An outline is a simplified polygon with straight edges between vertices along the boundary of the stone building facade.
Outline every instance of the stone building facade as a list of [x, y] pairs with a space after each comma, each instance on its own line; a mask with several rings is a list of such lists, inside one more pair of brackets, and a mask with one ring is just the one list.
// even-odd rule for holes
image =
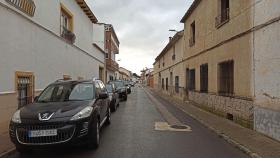
[[[278, 78], [280, 73], [279, 64], [279, 39], [280, 35], [279, 31], [280, 9], [280, 1], [274, 0], [269, 1], [263, 0], [218, 0], [214, 1], [208, 0], [195, 0], [181, 20], [184, 25], [183, 48], [183, 56], [176, 65], [181, 65], [182, 68], [179, 74], [182, 79], [181, 85], [185, 90], [184, 97], [181, 97], [182, 100], [188, 100], [200, 107], [236, 122], [244, 126], [258, 131], [278, 140], [280, 140], [280, 128], [279, 124], [280, 112], [280, 91]], [[155, 81], [159, 84], [166, 81], [166, 74], [157, 75]], [[160, 70], [158, 65], [160, 60], [156, 57], [155, 69]], [[165, 70], [172, 70], [172, 65], [166, 65]], [[158, 86], [161, 91], [166, 91], [165, 86]], [[168, 57], [161, 60], [170, 60]]]

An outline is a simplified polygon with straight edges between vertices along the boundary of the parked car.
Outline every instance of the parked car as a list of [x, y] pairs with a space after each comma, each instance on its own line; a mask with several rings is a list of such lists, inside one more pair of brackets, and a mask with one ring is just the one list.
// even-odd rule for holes
[[131, 94], [131, 87], [130, 82], [126, 81], [124, 81], [125, 85], [127, 88], [127, 93], [130, 94]]
[[110, 124], [111, 111], [109, 105], [109, 100], [107, 91], [102, 81], [98, 80], [92, 80], [90, 81], [58, 81], [49, 85], [39, 96], [35, 98], [35, 102], [23, 107], [14, 113], [10, 123], [10, 135], [11, 141], [15, 144], [17, 151], [21, 152], [21, 153], [29, 151], [37, 147], [44, 147], [57, 145], [76, 144], [85, 144], [91, 148], [97, 148], [99, 144], [100, 138], [99, 132], [101, 127], [105, 124]]
[[121, 80], [117, 80], [113, 81], [110, 81], [107, 83], [111, 84], [111, 83], [116, 85], [116, 88], [119, 95], [119, 98], [126, 101], [127, 99], [127, 95], [128, 95], [127, 91], [127, 87], [126, 87], [124, 82]]
[[110, 103], [111, 112], [112, 111], [116, 111], [118, 106], [119, 106], [119, 95], [116, 88], [115, 84], [111, 83], [112, 84], [106, 84], [106, 88], [109, 95]]
[[132, 86], [130, 87], [134, 87], [135, 86], [135, 82], [131, 81], [129, 84]]

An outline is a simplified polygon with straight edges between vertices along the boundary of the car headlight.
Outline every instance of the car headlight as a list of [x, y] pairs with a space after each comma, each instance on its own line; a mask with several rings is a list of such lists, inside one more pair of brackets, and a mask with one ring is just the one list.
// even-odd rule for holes
[[17, 123], [21, 123], [20, 112], [20, 110], [17, 110], [14, 114], [12, 118], [12, 122]]
[[77, 120], [89, 117], [91, 114], [93, 110], [93, 107], [89, 106], [90, 107], [87, 107], [82, 110], [78, 113], [74, 115], [71, 119], [71, 121]]

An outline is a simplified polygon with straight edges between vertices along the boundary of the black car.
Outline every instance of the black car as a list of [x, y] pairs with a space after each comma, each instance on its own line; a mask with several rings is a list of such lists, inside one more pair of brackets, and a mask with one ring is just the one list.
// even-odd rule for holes
[[98, 148], [100, 137], [99, 132], [101, 127], [105, 124], [110, 124], [111, 111], [109, 105], [109, 100], [107, 91], [102, 81], [98, 80], [93, 80], [91, 81], [58, 81], [49, 85], [39, 96], [35, 98], [35, 102], [23, 107], [14, 113], [10, 123], [10, 128], [9, 132], [11, 140], [15, 145], [17, 150], [20, 152], [25, 152], [38, 147], [42, 148], [50, 146], [72, 144], [85, 144], [91, 148]]
[[127, 87], [126, 87], [124, 82], [121, 80], [116, 80], [115, 81], [111, 81], [107, 82], [110, 84], [114, 84], [116, 87], [116, 89], [119, 95], [119, 98], [125, 100], [126, 102], [127, 98], [127, 94], [128, 95], [127, 91]]
[[115, 84], [111, 83], [112, 84], [106, 84], [106, 88], [109, 95], [110, 103], [111, 112], [112, 111], [116, 111], [118, 106], [119, 106], [119, 95], [116, 88]]

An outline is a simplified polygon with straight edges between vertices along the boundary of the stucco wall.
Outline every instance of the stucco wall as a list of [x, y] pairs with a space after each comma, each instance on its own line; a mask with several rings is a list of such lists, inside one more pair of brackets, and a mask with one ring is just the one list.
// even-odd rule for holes
[[93, 43], [96, 43], [99, 47], [105, 51], [105, 32], [104, 34], [105, 28], [103, 24], [93, 24]]
[[[280, 80], [279, 82], [280, 74], [280, 53], [279, 55], [280, 45], [279, 43], [280, 39], [280, 21], [278, 21], [261, 29], [254, 32], [254, 42], [253, 49], [254, 47], [255, 83], [255, 105], [256, 103], [255, 112], [255, 129], [258, 131], [276, 139], [280, 141]], [[255, 9], [253, 13], [254, 15], [254, 25], [256, 26], [265, 23], [270, 20], [275, 18], [279, 18], [280, 14], [280, 0], [272, 0], [268, 1], [264, 0], [257, 0], [256, 3]]]
[[60, 4], [63, 4], [73, 15], [73, 32], [76, 36], [76, 40], [75, 45], [81, 48], [86, 51], [90, 52], [92, 48], [92, 33], [93, 35], [92, 23], [90, 20], [80, 7], [75, 0], [50, 0], [52, 1], [46, 0], [34, 0], [34, 2], [36, 6], [36, 10], [34, 16], [35, 17], [30, 17], [25, 14], [12, 6], [4, 0], [0, 0], [0, 2], [4, 4], [28, 18], [38, 24], [42, 26], [51, 31], [59, 36], [60, 36]]
[[[61, 78], [63, 74], [68, 74], [75, 78], [79, 76], [86, 78], [90, 78], [93, 76], [98, 76], [98, 69], [99, 65], [103, 65], [104, 59], [99, 61], [95, 59], [77, 47], [67, 44], [64, 40], [56, 36], [13, 12], [8, 10], [0, 5], [0, 21], [5, 21], [5, 25], [1, 25], [0, 33], [1, 37], [7, 37], [5, 38], [0, 38], [1, 55], [0, 62], [0, 75], [1, 73], [0, 81], [1, 85], [0, 91], [14, 91], [14, 75], [15, 71], [31, 71], [35, 73], [36, 81], [36, 89], [42, 89], [49, 83], [58, 78]], [[90, 52], [88, 53], [95, 57], [98, 52], [94, 52], [92, 44]], [[102, 59], [101, 55], [96, 57]]]
[[[247, 97], [253, 97], [253, 92], [251, 86], [252, 79], [251, 44], [251, 36], [250, 34], [229, 42], [222, 44], [215, 48], [205, 52], [206, 49], [212, 48], [220, 43], [225, 41], [251, 28], [252, 27], [251, 12], [250, 8], [251, 0], [246, 1], [240, 0], [235, 0], [230, 3], [230, 21], [218, 28], [215, 27], [215, 19], [218, 15], [218, 1], [201, 1], [198, 6], [185, 22], [184, 35], [186, 43], [184, 51], [185, 65], [190, 69], [196, 68], [196, 90], [200, 91], [200, 77], [199, 68], [201, 64], [208, 63], [209, 81], [209, 92], [217, 93], [218, 89], [217, 73], [218, 63], [228, 60], [234, 60], [234, 94], [238, 96]], [[190, 26], [193, 21], [195, 21], [196, 27], [196, 42], [194, 46], [190, 47], [188, 42], [190, 37]]]

